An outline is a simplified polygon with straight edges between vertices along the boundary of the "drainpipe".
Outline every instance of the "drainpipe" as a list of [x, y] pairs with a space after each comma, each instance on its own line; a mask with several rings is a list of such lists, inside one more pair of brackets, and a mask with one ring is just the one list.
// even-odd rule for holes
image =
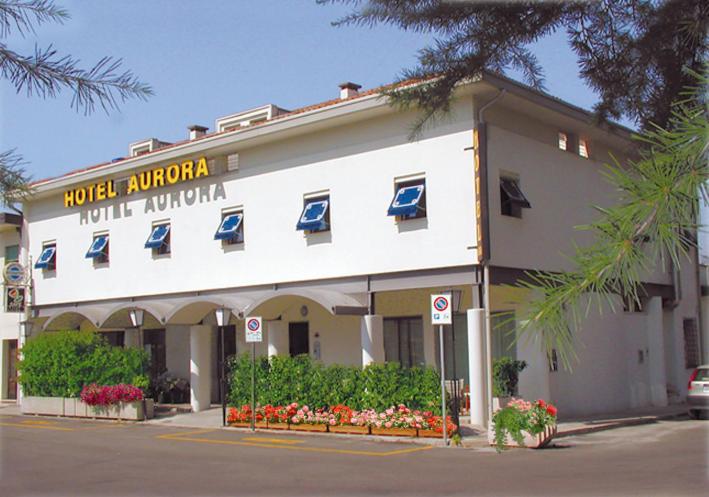
[[484, 199], [478, 198], [477, 201], [485, 204], [482, 206], [484, 219], [480, 218], [479, 222], [484, 222], [485, 231], [482, 235], [484, 243], [483, 255], [480, 261], [483, 266], [483, 304], [485, 316], [485, 362], [486, 376], [487, 424], [492, 419], [492, 368], [491, 343], [490, 283], [490, 270], [489, 266], [491, 245], [489, 225], [489, 205], [487, 192], [489, 183], [487, 175], [487, 140], [486, 123], [484, 117], [485, 112], [496, 103], [508, 92], [502, 88], [496, 96], [480, 108], [476, 117], [475, 127], [477, 128], [479, 141], [478, 145], [479, 149], [478, 156], [481, 182], [486, 183], [479, 188], [485, 192]]

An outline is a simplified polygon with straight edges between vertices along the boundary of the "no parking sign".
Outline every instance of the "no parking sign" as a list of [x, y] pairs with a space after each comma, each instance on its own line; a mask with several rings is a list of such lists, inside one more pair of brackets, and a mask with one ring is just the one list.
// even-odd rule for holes
[[431, 297], [431, 320], [433, 325], [448, 325], [452, 324], [451, 301], [451, 294], [433, 294]]
[[262, 342], [262, 317], [247, 317], [245, 321], [246, 322], [245, 331], [245, 340], [247, 343], [258, 342]]

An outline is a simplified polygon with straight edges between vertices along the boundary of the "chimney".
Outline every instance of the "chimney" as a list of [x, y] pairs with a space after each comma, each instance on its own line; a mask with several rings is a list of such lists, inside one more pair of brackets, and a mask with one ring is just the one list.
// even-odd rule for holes
[[340, 99], [345, 99], [353, 97], [360, 95], [358, 91], [362, 86], [355, 83], [350, 82], [346, 82], [339, 85], [340, 91]]
[[199, 125], [190, 125], [192, 126], [188, 126], [189, 134], [189, 140], [193, 140], [200, 137], [205, 135], [208, 129], [209, 128]]

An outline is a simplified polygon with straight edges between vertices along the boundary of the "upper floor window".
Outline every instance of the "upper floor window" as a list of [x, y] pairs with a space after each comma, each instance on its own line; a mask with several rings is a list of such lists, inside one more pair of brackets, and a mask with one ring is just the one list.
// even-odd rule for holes
[[35, 269], [43, 269], [47, 271], [56, 271], [56, 242], [47, 242], [43, 244], [42, 251], [40, 255], [35, 264]]
[[399, 219], [406, 220], [426, 217], [426, 201], [425, 178], [418, 178], [409, 180], [399, 180], [395, 182], [395, 194], [389, 207], [388, 212], [388, 216], [395, 216]]
[[19, 260], [19, 245], [9, 245], [5, 247], [5, 264], [10, 262], [14, 262]]
[[171, 253], [170, 240], [170, 234], [171, 228], [168, 222], [154, 224], [149, 237], [145, 244], [145, 248], [149, 248], [153, 250], [153, 255], [162, 255]]
[[329, 231], [331, 229], [330, 216], [330, 195], [318, 195], [316, 196], [307, 196], [304, 200], [304, 206], [296, 228], [296, 229], [312, 233], [317, 232]]
[[500, 189], [501, 211], [502, 215], [520, 218], [522, 217], [522, 208], [531, 208], [531, 205], [523, 193], [519, 185], [519, 180], [514, 178], [506, 177], [500, 177]]
[[560, 132], [558, 134], [558, 147], [560, 150], [567, 151], [569, 150], [570, 144], [568, 133]]
[[243, 230], [243, 212], [239, 211], [228, 211], [223, 213], [222, 214], [222, 219], [218, 229], [214, 236], [214, 240], [221, 240], [223, 244], [228, 245], [232, 244], [243, 243], [244, 239]]
[[579, 155], [580, 156], [584, 158], [589, 158], [589, 154], [588, 141], [585, 139], [579, 139], [579, 147], [578, 151]]
[[94, 235], [93, 240], [87, 252], [85, 257], [93, 260], [95, 264], [105, 264], [109, 262], [109, 235], [106, 233]]

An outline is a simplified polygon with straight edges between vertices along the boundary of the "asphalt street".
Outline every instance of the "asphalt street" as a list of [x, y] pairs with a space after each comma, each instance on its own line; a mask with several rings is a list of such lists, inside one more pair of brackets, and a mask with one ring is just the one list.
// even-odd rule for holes
[[124, 423], [0, 415], [0, 494], [4, 497], [39, 495], [75, 496], [96, 495], [186, 496], [393, 495], [477, 495], [534, 496], [540, 495], [649, 496], [659, 495], [674, 496], [706, 495], [709, 487], [707, 459], [709, 439], [709, 421], [676, 420], [560, 439], [552, 448], [541, 450], [515, 449], [498, 455], [493, 449], [466, 449], [437, 447], [409, 443], [369, 441], [355, 438], [269, 433], [253, 433], [231, 430], [203, 430]]

